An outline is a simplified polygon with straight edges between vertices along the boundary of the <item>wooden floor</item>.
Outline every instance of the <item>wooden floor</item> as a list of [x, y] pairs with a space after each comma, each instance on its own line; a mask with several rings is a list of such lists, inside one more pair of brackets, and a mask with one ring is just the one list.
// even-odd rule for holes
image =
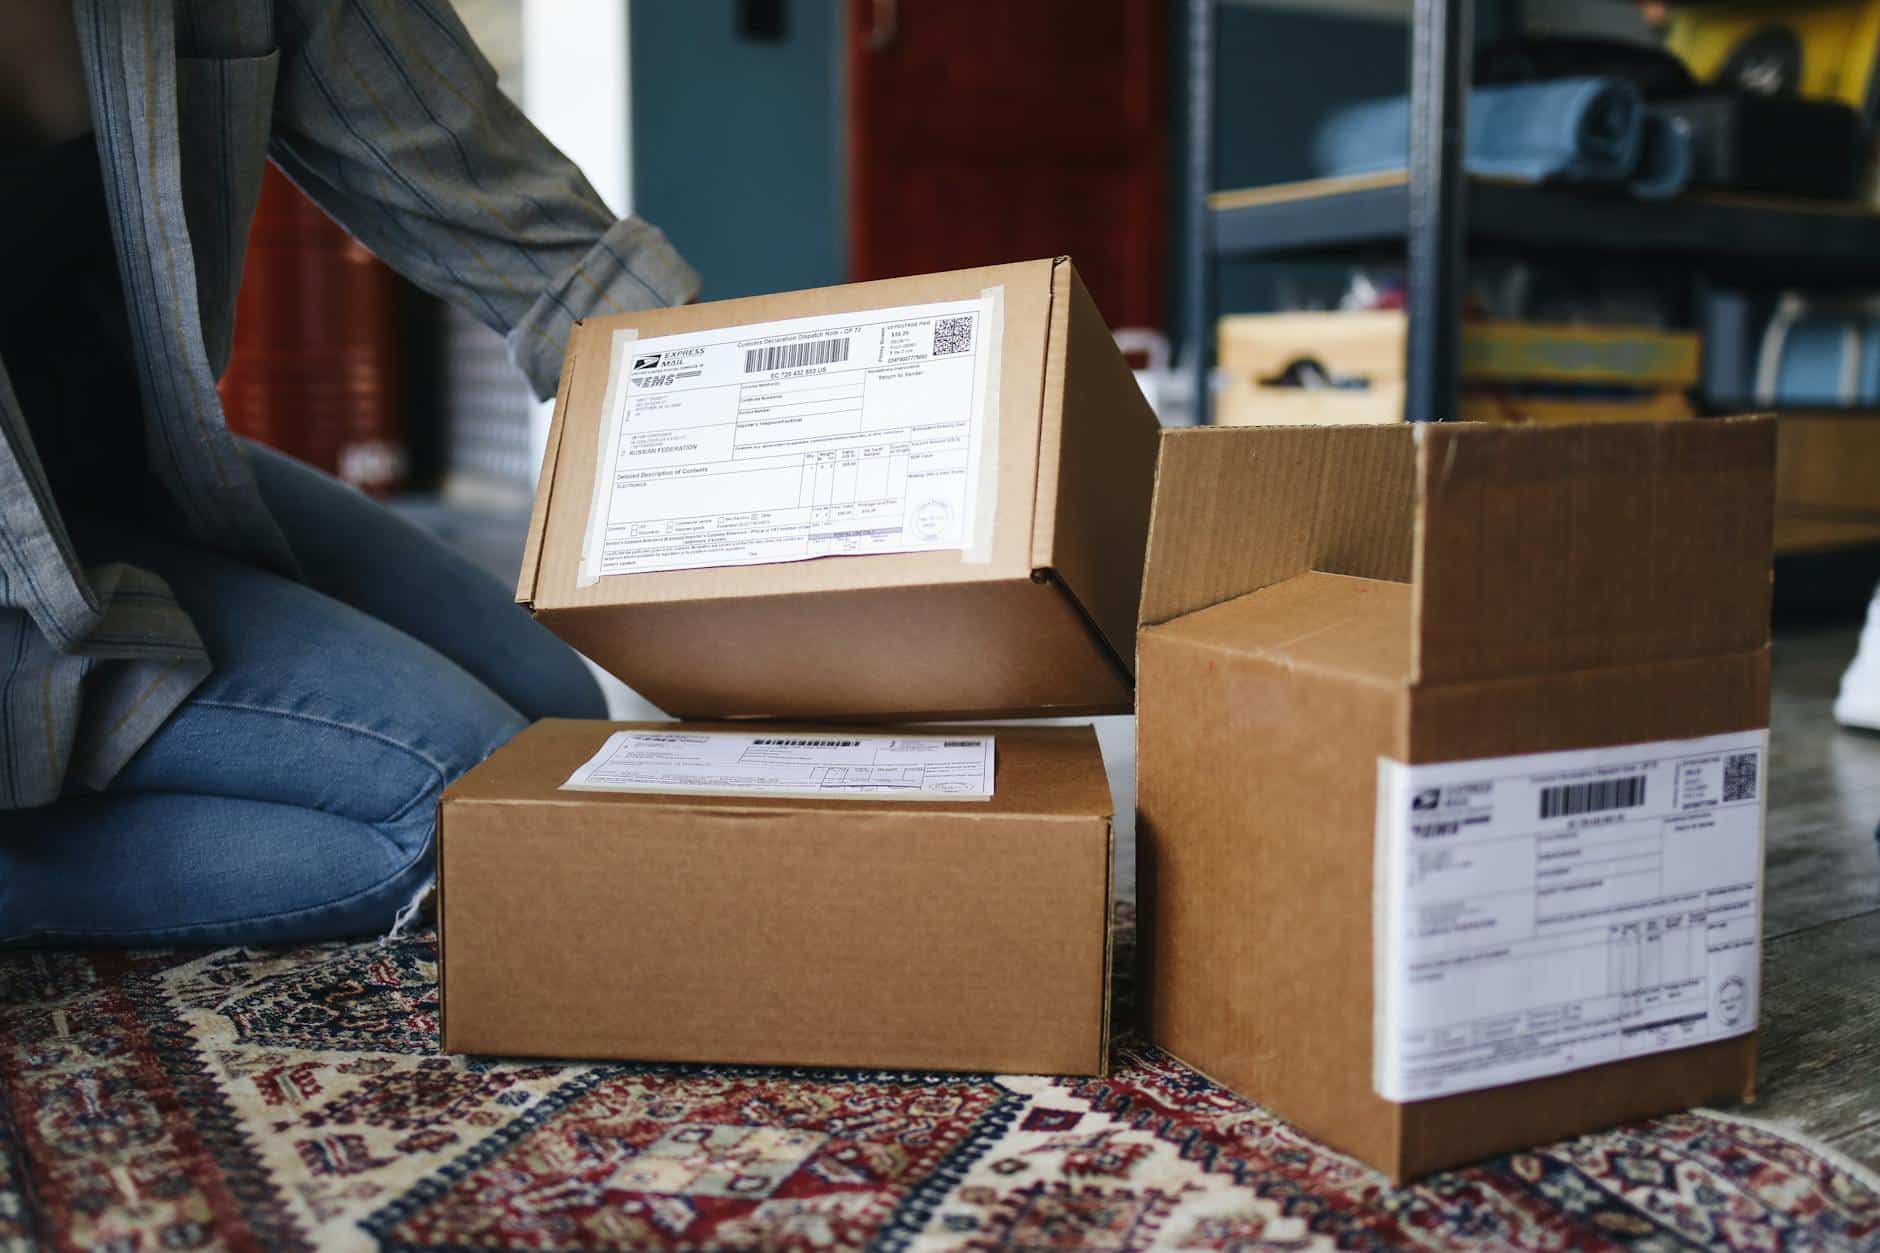
[[1873, 832], [1880, 819], [1880, 735], [1842, 731], [1832, 720], [1830, 706], [1841, 672], [1855, 651], [1856, 627], [1778, 633], [1775, 642], [1766, 892], [1764, 994], [1757, 1101], [1741, 1111], [1804, 1133], [1880, 1170], [1880, 855]]

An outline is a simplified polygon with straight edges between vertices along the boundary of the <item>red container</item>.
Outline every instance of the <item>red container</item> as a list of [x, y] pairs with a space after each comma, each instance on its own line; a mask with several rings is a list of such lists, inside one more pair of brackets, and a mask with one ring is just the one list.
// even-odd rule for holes
[[378, 494], [397, 490], [405, 480], [407, 460], [398, 318], [400, 283], [394, 273], [349, 236], [272, 165], [267, 170], [247, 248], [230, 361], [218, 387], [230, 428]]

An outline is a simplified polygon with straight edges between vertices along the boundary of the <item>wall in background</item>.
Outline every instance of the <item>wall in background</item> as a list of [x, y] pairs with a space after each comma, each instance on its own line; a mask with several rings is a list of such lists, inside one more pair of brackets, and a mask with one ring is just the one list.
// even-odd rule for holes
[[[1329, 111], [1349, 101], [1404, 92], [1407, 81], [1408, 34], [1406, 24], [1395, 18], [1308, 13], [1279, 7], [1224, 3], [1220, 10], [1216, 57], [1215, 185], [1220, 188], [1255, 186], [1309, 177], [1308, 143], [1313, 126]], [[1285, 284], [1303, 282], [1318, 286], [1333, 285], [1348, 266], [1235, 262], [1217, 267], [1217, 308], [1225, 312], [1273, 308]], [[1181, 342], [1186, 230], [1180, 193], [1186, 184], [1185, 144], [1188, 98], [1179, 90], [1172, 115], [1176, 133], [1171, 168], [1174, 238], [1170, 286], [1172, 337]], [[1171, 0], [1172, 83], [1187, 83], [1187, 26], [1184, 0]]]
[[738, 0], [636, 0], [630, 7], [634, 210], [663, 229], [704, 277], [703, 300], [841, 283], [846, 269], [842, 136], [842, 3], [838, 0], [782, 0], [786, 23], [780, 40], [755, 40], [738, 33]]
[[[706, 300], [845, 281], [842, 11], [846, 0], [783, 0], [787, 28], [778, 42], [756, 41], [739, 34], [737, 0], [633, 0], [630, 6], [634, 210], [664, 228], [704, 276]], [[1308, 137], [1315, 121], [1342, 102], [1402, 92], [1407, 81], [1408, 29], [1382, 2], [1350, 6], [1339, 14], [1244, 2], [1223, 4], [1218, 52], [1217, 185], [1230, 188], [1306, 177]], [[1288, 283], [1334, 288], [1348, 266], [1236, 263], [1220, 269], [1221, 309], [1271, 308]], [[1170, 0], [1174, 144], [1169, 183], [1176, 247], [1171, 253], [1171, 327], [1181, 308], [1180, 234], [1186, 63], [1185, 2]], [[1502, 0], [1486, 0], [1478, 6], [1477, 37], [1492, 36]]]

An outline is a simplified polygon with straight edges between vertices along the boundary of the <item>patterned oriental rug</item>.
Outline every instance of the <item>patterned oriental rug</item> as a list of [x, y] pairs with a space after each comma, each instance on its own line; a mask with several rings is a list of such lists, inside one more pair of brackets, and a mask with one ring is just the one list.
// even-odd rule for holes
[[1700, 1114], [1664, 1118], [1446, 1174], [1400, 1191], [1155, 1050], [1123, 1046], [1108, 1080], [473, 1060], [436, 1054], [435, 944], [427, 936], [402, 942], [205, 953], [37, 953], [0, 957], [0, 1244], [7, 1248], [194, 1249], [1211, 1249], [1880, 1249], [1880, 1194], [1871, 1177], [1761, 1128]]

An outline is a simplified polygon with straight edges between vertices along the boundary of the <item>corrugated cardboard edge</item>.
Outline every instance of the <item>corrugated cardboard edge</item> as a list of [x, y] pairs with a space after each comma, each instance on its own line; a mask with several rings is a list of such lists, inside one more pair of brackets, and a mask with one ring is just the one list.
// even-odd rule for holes
[[1055, 512], [1062, 445], [1062, 430], [1068, 356], [1069, 322], [1068, 309], [1073, 263], [1068, 256], [1057, 256], [1053, 261], [1047, 328], [1045, 338], [1045, 358], [1039, 407], [1040, 415], [1030, 561], [1035, 572], [1050, 566], [1055, 526]]
[[546, 440], [543, 460], [538, 472], [538, 482], [525, 541], [515, 597], [516, 602], [532, 610], [536, 597], [536, 583], [550, 505], [569, 395], [576, 370], [577, 358], [584, 340], [581, 322], [576, 322], [571, 332], [568, 351], [564, 358]]
[[1115, 918], [1116, 910], [1115, 855], [1115, 819], [1113, 814], [1105, 821], [1106, 835], [1105, 846], [1106, 874], [1105, 907], [1103, 921], [1104, 930], [1099, 1047], [1096, 1071], [1097, 1077], [1108, 1077], [1113, 1036]]
[[1035, 542], [1049, 542], [1049, 551], [1034, 551], [1034, 564], [1048, 567], [1089, 621], [1125, 676], [1133, 674], [1133, 642], [1140, 602], [1160, 436], [1159, 423], [1115, 343], [1114, 336], [1074, 266], [1067, 266], [1058, 319], [1065, 333], [1054, 498], [1041, 502], [1040, 521], [1050, 520], [1050, 531], [1034, 526]]
[[1395, 582], [1411, 582], [1415, 535], [1411, 524], [1417, 466], [1414, 426], [1400, 425], [1208, 427], [1161, 431], [1136, 625], [1144, 629], [1262, 589], [1311, 570]]
[[1034, 580], [1054, 587], [1078, 613], [1100, 651], [1126, 682], [1133, 683], [1133, 652], [1116, 645], [1053, 562], [1062, 462], [1072, 301], [1075, 269], [1072, 257], [1059, 255], [1053, 263], [1039, 410], [1039, 439], [1033, 501], [1031, 553]]
[[444, 872], [444, 845], [446, 806], [449, 798], [447, 793], [437, 801], [433, 861], [434, 902], [436, 923], [439, 1052], [450, 1052], [450, 1036], [447, 1013], [448, 1003], [445, 986], [446, 920]]

